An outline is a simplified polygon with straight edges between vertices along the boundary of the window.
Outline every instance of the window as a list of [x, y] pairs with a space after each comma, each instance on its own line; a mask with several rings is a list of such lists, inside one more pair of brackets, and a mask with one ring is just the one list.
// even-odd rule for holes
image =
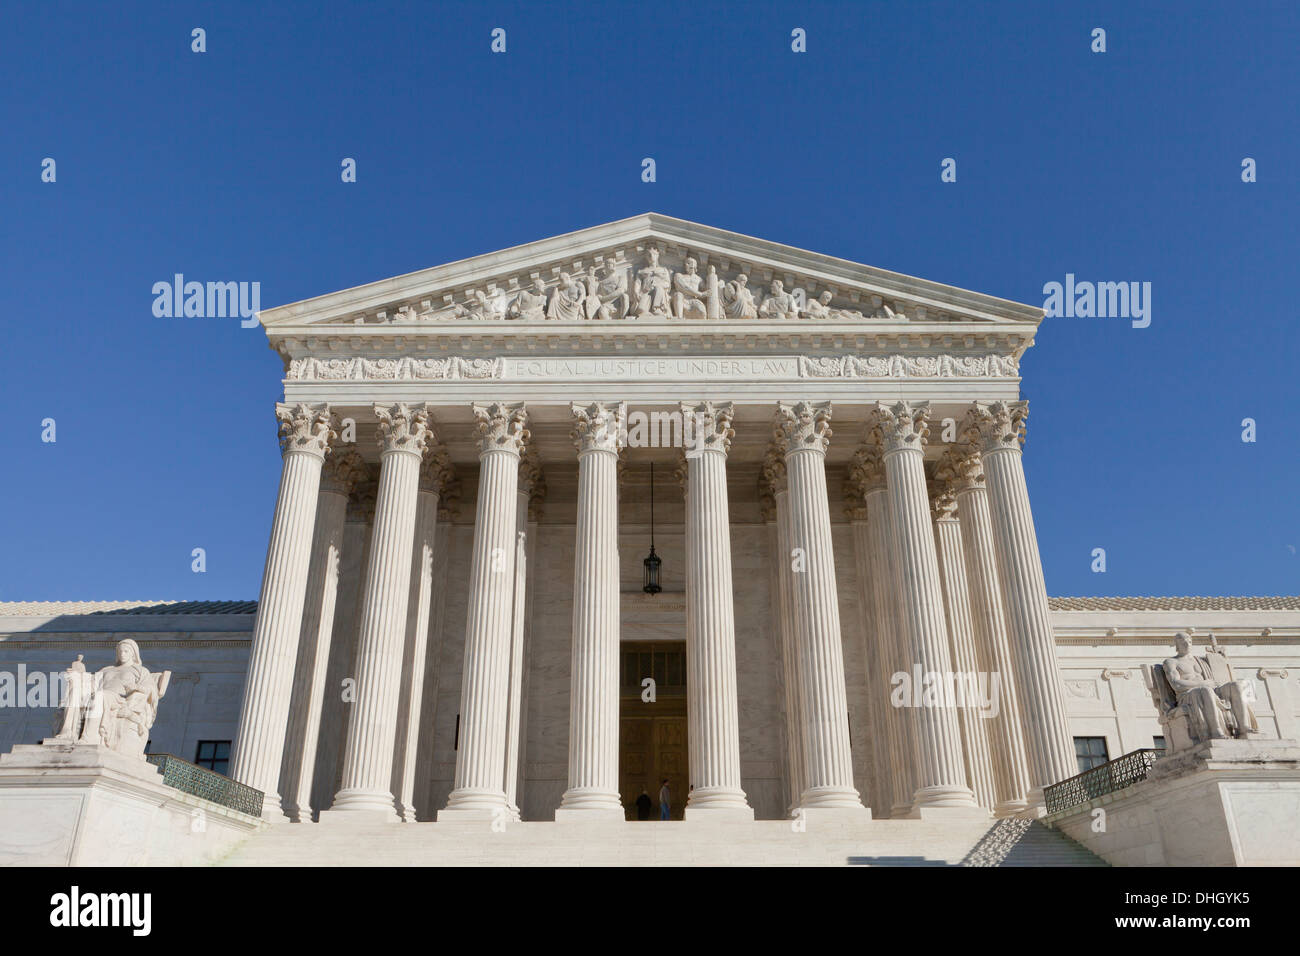
[[1153, 748], [1161, 753], [1164, 753], [1166, 746], [1165, 736], [1153, 736]]
[[217, 741], [211, 740], [198, 742], [194, 764], [225, 775], [228, 771], [231, 741], [225, 740]]
[[1105, 737], [1075, 737], [1074, 742], [1078, 769], [1081, 773], [1105, 763], [1109, 760]]

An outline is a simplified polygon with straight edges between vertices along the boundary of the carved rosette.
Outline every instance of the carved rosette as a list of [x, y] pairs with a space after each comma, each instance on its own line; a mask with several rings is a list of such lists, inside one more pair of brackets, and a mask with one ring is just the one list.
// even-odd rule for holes
[[476, 419], [481, 454], [497, 451], [503, 451], [520, 456], [530, 436], [527, 426], [527, 412], [524, 402], [510, 403], [474, 403], [472, 409]]
[[311, 454], [323, 459], [328, 452], [330, 443], [337, 438], [337, 420], [327, 403], [312, 404], [304, 403], [291, 404], [278, 403], [276, 407], [279, 439], [282, 453], [299, 452]]
[[929, 433], [929, 403], [898, 402], [893, 404], [881, 402], [871, 412], [868, 421], [868, 443], [878, 445], [884, 454], [905, 450], [924, 451]]
[[455, 477], [455, 472], [445, 445], [431, 445], [420, 466], [419, 481], [420, 490], [441, 495], [444, 489]]
[[785, 455], [809, 449], [825, 455], [832, 432], [829, 426], [832, 411], [831, 402], [810, 403], [801, 401], [794, 403], [779, 402], [774, 427], [774, 438]]
[[729, 450], [734, 431], [731, 427], [734, 415], [734, 403], [715, 403], [711, 401], [696, 402], [682, 402], [680, 406], [683, 419], [683, 434], [689, 445], [689, 453], [694, 454], [704, 451], [715, 451], [726, 454]]
[[617, 454], [626, 445], [626, 406], [624, 402], [614, 403], [594, 402], [589, 404], [571, 403], [571, 410], [575, 420], [571, 436], [580, 455], [595, 451]]
[[984, 454], [1000, 450], [1019, 450], [1025, 441], [1028, 410], [1028, 401], [1010, 402], [975, 402], [963, 420], [960, 433], [962, 438], [976, 443]]
[[354, 488], [366, 481], [369, 475], [366, 465], [360, 454], [353, 449], [341, 453], [333, 452], [323, 465], [320, 491], [345, 495], [349, 495]]
[[394, 452], [410, 453], [422, 456], [429, 442], [434, 441], [434, 434], [429, 424], [430, 420], [426, 405], [410, 405], [403, 402], [386, 405], [374, 405], [374, 411], [378, 421], [378, 442], [383, 456]]

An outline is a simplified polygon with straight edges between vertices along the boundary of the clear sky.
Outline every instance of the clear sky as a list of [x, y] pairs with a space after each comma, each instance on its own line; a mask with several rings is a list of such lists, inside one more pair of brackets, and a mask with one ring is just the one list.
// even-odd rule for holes
[[[152, 286], [179, 273], [203, 281], [259, 281], [264, 308], [652, 210], [1027, 303], [1042, 304], [1044, 283], [1078, 280], [1151, 282], [1151, 325], [1138, 330], [1125, 318], [1047, 318], [1021, 367], [1031, 411], [1025, 461], [1049, 594], [1300, 594], [1300, 339], [1296, 301], [1300, 3], [1048, 3], [532, 2], [8, 4], [0, 31], [0, 272], [2, 276], [0, 600], [256, 598], [280, 469], [272, 411], [282, 367], [261, 332], [234, 319], [154, 318]], [[341, 183], [342, 158], [357, 159], [357, 183]], [[657, 182], [641, 182], [642, 158], [656, 159]], [[957, 182], [941, 183], [941, 161], [956, 159]], [[1093, 548], [1106, 549], [1107, 572], [1091, 571]], [[191, 52], [193, 28], [206, 30], [206, 53]], [[206, 573], [191, 571], [193, 548], [206, 549]], [[495, 27], [506, 30], [506, 53], [490, 52]], [[791, 51], [793, 29], [806, 30], [806, 54]], [[1106, 30], [1106, 53], [1091, 52], [1095, 27]], [[1242, 182], [1244, 158], [1255, 159], [1257, 182]], [[44, 158], [55, 159], [55, 183], [41, 182]], [[1257, 441], [1242, 442], [1244, 418], [1256, 421]], [[45, 418], [56, 420], [56, 442], [41, 441]]]

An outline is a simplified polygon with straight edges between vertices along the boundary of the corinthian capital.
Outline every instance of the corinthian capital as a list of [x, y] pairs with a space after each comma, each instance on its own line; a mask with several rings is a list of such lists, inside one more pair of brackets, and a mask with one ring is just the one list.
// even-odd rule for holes
[[690, 446], [688, 454], [693, 455], [703, 451], [719, 451], [725, 454], [729, 451], [730, 439], [735, 434], [731, 426], [734, 414], [734, 405], [729, 402], [716, 404], [710, 401], [696, 402], [682, 402], [680, 406], [683, 419], [683, 438]]
[[580, 455], [592, 451], [603, 451], [617, 454], [626, 444], [626, 406], [624, 402], [614, 403], [593, 402], [588, 404], [572, 403], [571, 408], [575, 421], [571, 436]]
[[933, 519], [936, 521], [956, 518], [957, 504], [956, 496], [948, 485], [941, 481], [935, 481], [928, 486], [929, 496]]
[[929, 435], [929, 402], [915, 403], [905, 402], [889, 403], [881, 402], [869, 413], [867, 431], [867, 444], [877, 444], [884, 453], [910, 449], [923, 452]]
[[948, 445], [936, 466], [936, 481], [954, 496], [983, 486], [984, 480], [982, 461], [976, 448], [968, 443]]
[[774, 436], [785, 455], [802, 450], [812, 450], [825, 454], [832, 432], [829, 425], [832, 411], [830, 402], [809, 403], [801, 401], [794, 403], [779, 402], [774, 425]]
[[527, 411], [523, 402], [511, 403], [474, 403], [472, 409], [477, 421], [480, 450], [483, 454], [493, 451], [506, 451], [517, 455], [521, 454], [530, 434], [527, 428]]
[[848, 481], [856, 490], [856, 494], [859, 501], [868, 493], [886, 487], [886, 472], [880, 446], [875, 444], [869, 444], [857, 449], [849, 466]]
[[421, 463], [419, 485], [421, 490], [441, 495], [443, 491], [455, 478], [455, 471], [445, 445], [432, 446]]
[[974, 402], [963, 421], [961, 428], [961, 438], [973, 442], [985, 453], [1007, 449], [1019, 450], [1025, 439], [1028, 405], [1027, 401], [1009, 402], [996, 401], [990, 402]]
[[374, 412], [379, 421], [378, 434], [382, 454], [399, 451], [423, 455], [427, 444], [434, 438], [426, 405], [410, 405], [402, 402], [388, 405], [374, 405]]
[[314, 404], [300, 403], [295, 404], [277, 403], [276, 416], [279, 423], [278, 431], [282, 454], [293, 452], [305, 452], [322, 458], [326, 455], [330, 442], [337, 437], [336, 426], [338, 422], [327, 403]]
[[324, 463], [321, 479], [321, 490], [344, 495], [350, 494], [354, 488], [368, 479], [368, 472], [362, 456], [355, 450], [350, 450], [340, 453], [336, 451]]

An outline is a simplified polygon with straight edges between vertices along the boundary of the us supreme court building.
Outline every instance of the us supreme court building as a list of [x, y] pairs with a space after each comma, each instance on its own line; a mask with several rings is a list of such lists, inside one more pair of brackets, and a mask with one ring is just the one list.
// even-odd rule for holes
[[1295, 738], [1300, 687], [1300, 601], [1294, 598], [1048, 598], [1023, 462], [1030, 408], [1021, 398], [1021, 365], [1043, 318], [1043, 309], [651, 213], [267, 310], [259, 317], [284, 366], [282, 401], [275, 405], [284, 464], [257, 605], [173, 609], [163, 636], [149, 622], [168, 606], [115, 606], [90, 626], [95, 609], [11, 605], [9, 642], [50, 642], [51, 620], [84, 638], [129, 623], [148, 661], [194, 675], [160, 705], [154, 739], [190, 760], [201, 742], [225, 744], [224, 773], [265, 793], [263, 817], [280, 823], [634, 820], [637, 796], [669, 786], [671, 819], [786, 819], [802, 812], [852, 818], [1026, 817], [1041, 813], [1044, 788], [1129, 751], [1162, 746], [1163, 729], [1140, 666], [1171, 655], [1175, 630], [1223, 644], [1239, 676], [1251, 680], [1264, 735]]

